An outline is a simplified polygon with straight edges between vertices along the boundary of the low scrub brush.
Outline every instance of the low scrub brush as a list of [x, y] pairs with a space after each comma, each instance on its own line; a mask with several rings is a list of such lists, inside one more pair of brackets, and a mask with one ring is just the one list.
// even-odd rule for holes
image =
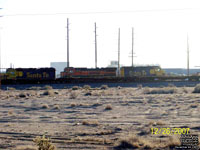
[[51, 143], [49, 138], [47, 138], [44, 136], [42, 137], [37, 137], [33, 140], [38, 147], [38, 150], [56, 150], [56, 147]]

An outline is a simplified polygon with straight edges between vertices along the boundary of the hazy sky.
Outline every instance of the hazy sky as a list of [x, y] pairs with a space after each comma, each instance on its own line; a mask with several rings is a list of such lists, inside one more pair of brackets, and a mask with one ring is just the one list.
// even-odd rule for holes
[[4, 16], [0, 18], [1, 48], [1, 63], [3, 67], [9, 67], [11, 62], [16, 67], [49, 67], [51, 62], [61, 62], [66, 61], [67, 56], [66, 51], [66, 26], [67, 18], [69, 18], [70, 24], [70, 66], [79, 67], [95, 67], [94, 22], [97, 22], [98, 64], [99, 67], [106, 67], [111, 60], [117, 60], [118, 40], [118, 28], [121, 28], [121, 64], [128, 66], [131, 65], [131, 57], [129, 57], [131, 52], [131, 28], [134, 27], [134, 44], [134, 50], [136, 57], [134, 59], [134, 64], [158, 64], [165, 68], [175, 67], [182, 68], [187, 68], [186, 58], [187, 42], [187, 32], [189, 36], [190, 54], [190, 67], [200, 66], [200, 4], [199, 0], [0, 0], [0, 15]]

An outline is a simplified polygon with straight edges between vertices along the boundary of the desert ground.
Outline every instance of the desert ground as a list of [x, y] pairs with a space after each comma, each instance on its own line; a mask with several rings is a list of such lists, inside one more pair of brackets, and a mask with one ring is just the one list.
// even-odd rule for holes
[[[190, 133], [199, 135], [200, 131], [200, 93], [198, 93], [198, 87], [177, 87], [173, 86], [153, 88], [139, 86], [136, 88], [123, 88], [119, 87], [111, 88], [104, 86], [97, 88], [91, 88], [87, 85], [83, 87], [75, 87], [68, 89], [52, 89], [49, 85], [44, 88], [34, 87], [24, 90], [16, 90], [11, 88], [7, 90], [0, 90], [0, 150], [38, 150], [37, 144], [32, 140], [36, 138], [45, 135], [56, 148], [58, 150], [99, 150], [146, 149], [167, 150], [172, 149], [176, 146], [180, 145], [180, 134], [152, 134], [151, 128], [190, 128]], [[193, 92], [195, 88], [196, 93]]]

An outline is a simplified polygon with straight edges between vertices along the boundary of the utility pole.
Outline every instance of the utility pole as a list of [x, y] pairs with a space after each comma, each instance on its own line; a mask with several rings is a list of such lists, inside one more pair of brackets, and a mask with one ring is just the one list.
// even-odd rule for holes
[[134, 28], [132, 28], [132, 57], [131, 55], [132, 59], [132, 68], [133, 66], [133, 59], [134, 55], [133, 57], [134, 51], [133, 53], [134, 43]]
[[[1, 68], [2, 70], [1, 65], [1, 60], [2, 62], [1, 57], [1, 31], [0, 32], [0, 92], [1, 90], [1, 83], [2, 77]], [[0, 16], [0, 18], [2, 17], [4, 16]], [[0, 9], [2, 9], [1, 7]], [[1, 27], [0, 29], [1, 30]]]
[[[3, 69], [1, 68], [1, 31], [0, 31], [0, 91], [1, 91], [1, 80], [2, 80], [2, 73], [1, 73], [1, 69]], [[0, 29], [1, 30], [1, 29]]]
[[187, 33], [187, 75], [189, 76], [190, 75], [189, 64], [189, 38]]
[[95, 23], [95, 68], [97, 68], [97, 40], [96, 27], [96, 21]]
[[118, 77], [120, 77], [120, 29], [119, 27], [118, 36]]
[[69, 68], [69, 19], [67, 17], [67, 68]]

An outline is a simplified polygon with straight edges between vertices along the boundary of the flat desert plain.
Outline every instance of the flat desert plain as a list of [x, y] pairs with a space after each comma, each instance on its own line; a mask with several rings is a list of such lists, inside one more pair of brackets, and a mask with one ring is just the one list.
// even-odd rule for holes
[[190, 134], [195, 134], [199, 135], [200, 131], [200, 93], [193, 93], [195, 87], [176, 87], [172, 86], [168, 87], [151, 88], [147, 87], [129, 88], [123, 88], [119, 87], [113, 88], [107, 88], [106, 86], [102, 88], [91, 88], [88, 86], [80, 87], [74, 87], [70, 89], [53, 89], [48, 85], [46, 89], [42, 89], [34, 87], [27, 90], [19, 90], [11, 89], [4, 91], [0, 91], [0, 150], [38, 150], [38, 146], [32, 141], [37, 137], [42, 137], [44, 134], [56, 148], [58, 150], [100, 150], [147, 149], [165, 150], [172, 149], [180, 144], [180, 133], [172, 133], [168, 134], [161, 132], [157, 134], [152, 134], [152, 128], [156, 128], [160, 129], [165, 128], [189, 128]]

